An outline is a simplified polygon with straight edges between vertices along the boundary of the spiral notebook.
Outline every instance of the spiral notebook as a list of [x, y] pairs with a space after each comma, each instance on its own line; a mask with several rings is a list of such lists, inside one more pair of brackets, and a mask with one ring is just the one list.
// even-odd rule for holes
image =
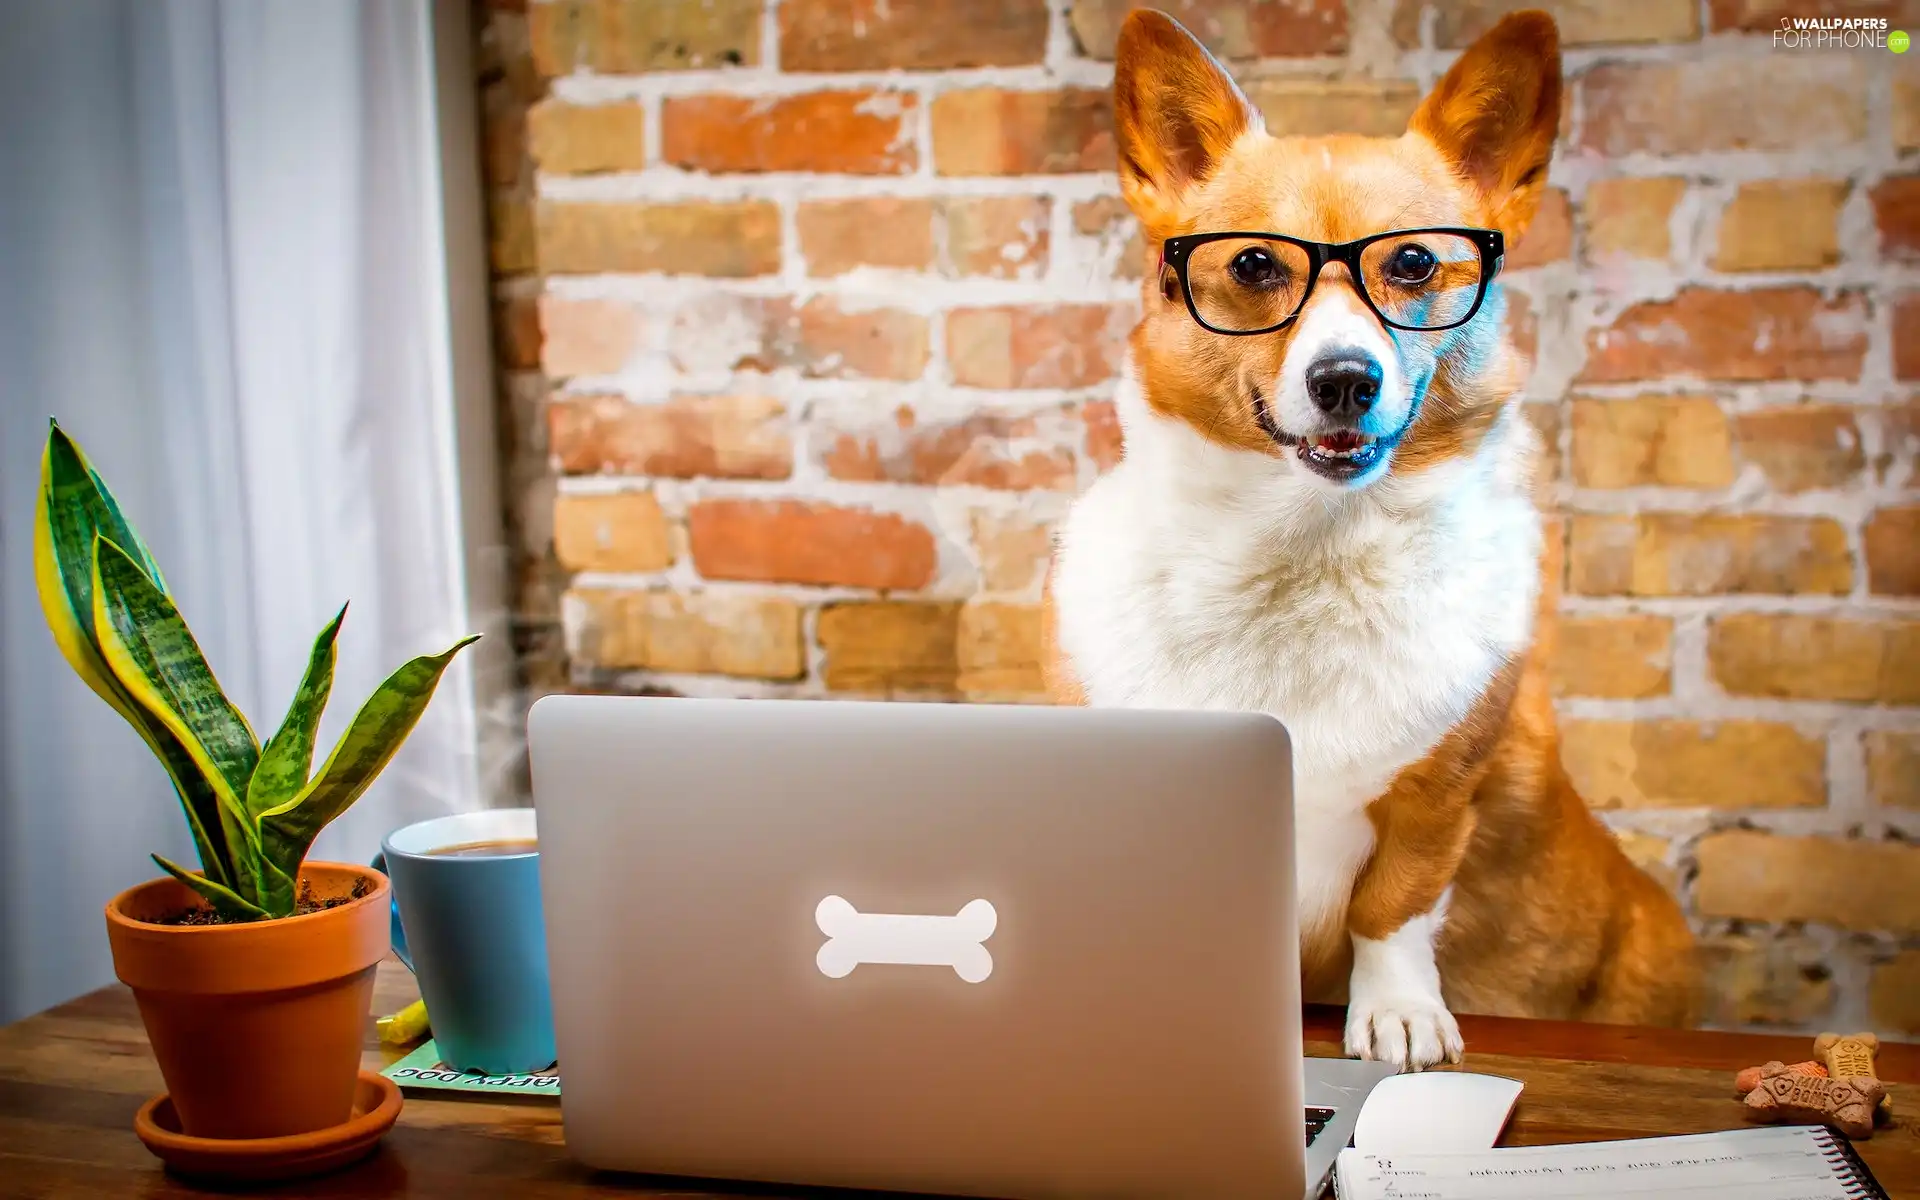
[[1736, 1196], [1743, 1200], [1889, 1200], [1886, 1193], [1850, 1143], [1841, 1135], [1819, 1126], [1768, 1126], [1697, 1135], [1405, 1156], [1364, 1153], [1351, 1148], [1342, 1151], [1335, 1171], [1338, 1200], [1593, 1200], [1604, 1198], [1654, 1196], [1691, 1200]]

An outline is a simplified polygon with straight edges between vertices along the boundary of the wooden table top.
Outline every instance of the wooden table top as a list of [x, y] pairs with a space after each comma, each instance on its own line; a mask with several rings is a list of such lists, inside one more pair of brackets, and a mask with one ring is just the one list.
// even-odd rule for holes
[[[163, 1087], [129, 993], [117, 984], [0, 1030], [0, 1196], [162, 1198], [209, 1195], [166, 1174], [130, 1129], [136, 1107]], [[1733, 1072], [1769, 1060], [1800, 1061], [1810, 1057], [1811, 1039], [1629, 1028], [1467, 1016], [1459, 1019], [1467, 1047], [1466, 1069], [1511, 1076], [1527, 1085], [1502, 1144], [1538, 1144], [1702, 1132], [1742, 1126], [1742, 1110], [1731, 1094]], [[558, 1102], [544, 1099], [443, 1099], [409, 1094], [399, 1122], [373, 1157], [332, 1177], [271, 1189], [272, 1197], [508, 1196], [534, 1199], [642, 1194], [656, 1197], [812, 1195], [803, 1191], [623, 1179], [589, 1173], [565, 1156]], [[1887, 1045], [1878, 1063], [1894, 1097], [1896, 1122], [1857, 1147], [1893, 1197], [1920, 1197], [1920, 1061], [1920, 1045]], [[406, 971], [390, 961], [380, 971], [374, 1011], [394, 1012], [417, 995]], [[1315, 1007], [1307, 1013], [1308, 1053], [1337, 1056], [1341, 1012]], [[366, 1065], [378, 1068], [400, 1056], [374, 1043], [370, 1029]]]

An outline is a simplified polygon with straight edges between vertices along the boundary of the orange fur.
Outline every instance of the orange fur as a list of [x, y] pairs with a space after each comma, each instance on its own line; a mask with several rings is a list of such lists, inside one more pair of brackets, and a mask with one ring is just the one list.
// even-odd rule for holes
[[[1375, 845], [1354, 883], [1344, 929], [1302, 930], [1302, 964], [1310, 997], [1343, 999], [1352, 952], [1349, 936], [1383, 939], [1452, 893], [1436, 955], [1448, 1007], [1460, 1011], [1674, 1025], [1693, 1021], [1698, 978], [1691, 935], [1674, 899], [1630, 862], [1576, 793], [1561, 767], [1547, 669], [1555, 585], [1541, 593], [1532, 646], [1495, 675], [1464, 720], [1366, 807]], [[1122, 191], [1142, 222], [1151, 254], [1166, 237], [1208, 230], [1273, 230], [1336, 243], [1390, 228], [1466, 224], [1502, 230], [1511, 254], [1537, 208], [1559, 119], [1561, 83], [1556, 26], [1538, 11], [1507, 16], [1464, 54], [1428, 96], [1400, 139], [1269, 137], [1225, 74], [1176, 23], [1158, 13], [1134, 12], [1123, 28], [1116, 56], [1115, 99]], [[1209, 333], [1190, 319], [1169, 271], [1143, 284], [1144, 317], [1131, 336], [1131, 353], [1150, 411], [1185, 423], [1217, 445], [1280, 459], [1289, 453], [1262, 430], [1247, 401], [1247, 381], [1274, 378], [1294, 330], [1238, 339]], [[1526, 364], [1504, 335], [1489, 333], [1478, 353], [1443, 360], [1390, 471], [1410, 477], [1471, 455], [1500, 423], [1524, 378]], [[1088, 702], [1059, 641], [1050, 570], [1042, 617], [1045, 675], [1057, 703]], [[1336, 265], [1323, 273], [1312, 303], [1343, 303], [1353, 284]]]

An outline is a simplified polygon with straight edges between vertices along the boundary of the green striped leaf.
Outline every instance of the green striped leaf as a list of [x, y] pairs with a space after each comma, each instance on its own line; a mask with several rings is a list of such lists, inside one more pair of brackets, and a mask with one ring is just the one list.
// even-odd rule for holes
[[164, 596], [167, 590], [156, 561], [122, 513], [114, 497], [82, 451], [55, 423], [51, 425], [42, 465], [42, 501], [61, 578], [75, 614], [90, 614], [92, 606], [91, 562], [94, 539], [102, 536], [118, 545]]
[[479, 639], [476, 635], [464, 638], [440, 654], [417, 657], [391, 674], [361, 707], [319, 771], [296, 796], [279, 807], [260, 814], [260, 830], [265, 856], [291, 876], [320, 831], [356, 800], [387, 765], [423, 714], [444, 672], [458, 652]]
[[53, 423], [43, 457], [34, 538], [36, 584], [46, 619], [58, 648], [81, 679], [129, 723], [162, 763], [179, 798], [205, 872], [218, 883], [231, 883], [226, 842], [214, 793], [177, 740], [137, 705], [105, 662], [93, 629], [93, 544], [104, 530], [124, 539], [142, 570], [164, 591], [157, 565], [123, 515], [109, 490], [78, 447]]
[[264, 746], [246, 789], [246, 810], [257, 821], [260, 814], [284, 804], [302, 789], [310, 774], [316, 734], [330, 694], [336, 659], [336, 640], [347, 610], [345, 606], [323, 630], [312, 647], [308, 664], [282, 724]]
[[232, 887], [249, 900], [259, 895], [257, 830], [241, 799], [260, 753], [252, 731], [221, 689], [182, 616], [124, 550], [102, 536], [96, 543], [93, 586], [94, 632], [108, 666], [132, 700], [176, 739], [213, 790], [232, 869]]
[[251, 921], [269, 916], [267, 911], [251, 903], [223, 885], [190, 872], [157, 854], [150, 854], [152, 860], [167, 873], [200, 894], [221, 915], [233, 920]]
[[166, 770], [182, 806], [204, 871], [208, 878], [224, 886], [234, 887], [234, 876], [227, 849], [228, 843], [219, 800], [214, 788], [184, 747], [165, 727], [143, 715], [132, 723]]
[[273, 918], [295, 915], [297, 891], [294, 876], [298, 873], [299, 863], [291, 864], [287, 871], [268, 858], [263, 849], [258, 859], [258, 897], [260, 903]]

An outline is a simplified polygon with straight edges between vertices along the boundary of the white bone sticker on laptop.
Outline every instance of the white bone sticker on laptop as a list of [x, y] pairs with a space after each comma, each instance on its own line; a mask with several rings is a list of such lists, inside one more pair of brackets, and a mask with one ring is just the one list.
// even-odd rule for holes
[[816, 925], [828, 939], [815, 955], [818, 969], [829, 978], [845, 978], [860, 964], [888, 964], [950, 967], [964, 982], [979, 983], [992, 973], [993, 959], [984, 944], [997, 928], [997, 914], [987, 899], [972, 899], [955, 916], [861, 913], [843, 898], [830, 894], [816, 908]]

